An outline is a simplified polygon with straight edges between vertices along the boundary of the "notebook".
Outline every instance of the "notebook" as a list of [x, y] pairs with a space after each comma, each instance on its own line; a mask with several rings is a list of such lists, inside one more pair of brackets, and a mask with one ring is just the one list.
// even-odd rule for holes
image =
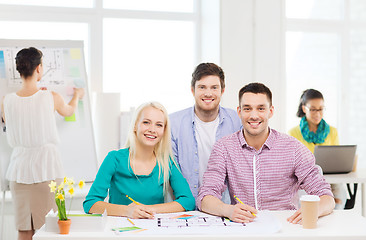
[[314, 151], [314, 155], [316, 159], [316, 164], [322, 168], [324, 174], [347, 173], [352, 172], [354, 164], [357, 145], [316, 145]]

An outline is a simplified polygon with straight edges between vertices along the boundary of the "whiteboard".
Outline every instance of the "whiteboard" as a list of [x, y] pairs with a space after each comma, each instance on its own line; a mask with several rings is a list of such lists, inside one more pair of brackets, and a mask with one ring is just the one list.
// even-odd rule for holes
[[[43, 52], [43, 62], [44, 74], [39, 86], [57, 92], [63, 96], [67, 103], [71, 100], [73, 93], [73, 87], [81, 87], [85, 88], [85, 96], [78, 104], [75, 114], [75, 121], [66, 121], [65, 118], [55, 112], [56, 122], [60, 138], [59, 148], [64, 168], [65, 176], [73, 177], [75, 181], [83, 179], [88, 182], [93, 181], [97, 172], [98, 166], [90, 107], [90, 97], [88, 93], [88, 83], [85, 68], [84, 49], [82, 41], [24, 40], [20, 40], [0, 39], [0, 101], [8, 93], [17, 91], [21, 86], [22, 81], [15, 67], [15, 57], [17, 52], [22, 49], [27, 47], [35, 47]], [[1, 122], [0, 137], [0, 190], [8, 190], [8, 184], [5, 179], [5, 175], [9, 162], [12, 150], [8, 144], [4, 130], [5, 125]]]

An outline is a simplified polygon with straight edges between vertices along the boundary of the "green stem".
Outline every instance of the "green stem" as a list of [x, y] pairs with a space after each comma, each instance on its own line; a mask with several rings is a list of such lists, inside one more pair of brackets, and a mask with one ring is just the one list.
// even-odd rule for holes
[[72, 199], [73, 199], [71, 195], [70, 197], [71, 199], [70, 200], [69, 209], [68, 210], [68, 214], [69, 214], [71, 209]]
[[[66, 209], [65, 204], [65, 200], [61, 200], [57, 198], [55, 199], [56, 203], [56, 204], [58, 208], [58, 214], [59, 220], [67, 220]], [[59, 193], [64, 195], [64, 191], [63, 190]]]

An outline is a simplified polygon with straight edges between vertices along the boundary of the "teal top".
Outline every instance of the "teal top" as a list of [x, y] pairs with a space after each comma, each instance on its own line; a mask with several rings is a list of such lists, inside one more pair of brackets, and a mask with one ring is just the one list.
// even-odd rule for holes
[[[83, 204], [84, 211], [88, 214], [91, 207], [98, 201], [103, 201], [107, 196], [109, 189], [109, 203], [125, 205], [128, 205], [132, 202], [125, 196], [128, 195], [136, 201], [146, 205], [159, 204], [164, 203], [163, 186], [163, 174], [159, 177], [159, 166], [157, 164], [149, 175], [135, 175], [129, 164], [129, 149], [127, 148], [116, 151], [111, 151], [104, 160], [98, 171], [95, 179]], [[188, 183], [174, 163], [170, 160], [170, 168], [169, 181], [175, 197], [175, 201], [182, 205], [182, 206], [186, 211], [195, 210], [195, 200], [190, 190]]]

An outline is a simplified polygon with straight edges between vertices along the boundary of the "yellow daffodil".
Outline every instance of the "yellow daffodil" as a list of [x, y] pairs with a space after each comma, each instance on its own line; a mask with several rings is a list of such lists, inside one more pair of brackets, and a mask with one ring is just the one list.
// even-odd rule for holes
[[73, 188], [74, 183], [75, 183], [73, 179], [71, 178], [67, 178], [66, 184], [71, 188], [72, 186]]
[[[66, 190], [71, 197], [73, 196], [75, 191], [74, 186], [75, 182], [72, 178], [64, 177], [62, 182], [57, 186], [57, 184], [55, 181], [51, 181], [49, 185], [50, 189], [51, 192], [55, 193], [55, 197], [56, 203], [58, 210], [58, 215], [60, 220], [65, 220], [69, 219], [67, 217], [65, 203], [65, 194]], [[79, 181], [78, 185], [80, 189], [84, 187], [85, 183], [84, 180], [80, 180], [82, 181]]]
[[50, 191], [51, 193], [52, 191], [52, 193], [56, 191], [57, 186], [55, 181], [51, 181], [50, 185], [49, 183]]
[[74, 188], [70, 188], [68, 191], [71, 196], [75, 195], [74, 194]]
[[83, 188], [85, 184], [84, 180], [80, 180], [78, 184], [79, 188], [82, 189]]
[[58, 187], [58, 191], [62, 190], [63, 189], [64, 189], [65, 184], [62, 182]]
[[63, 194], [57, 193], [56, 198], [62, 201], [66, 200], [65, 199]]

